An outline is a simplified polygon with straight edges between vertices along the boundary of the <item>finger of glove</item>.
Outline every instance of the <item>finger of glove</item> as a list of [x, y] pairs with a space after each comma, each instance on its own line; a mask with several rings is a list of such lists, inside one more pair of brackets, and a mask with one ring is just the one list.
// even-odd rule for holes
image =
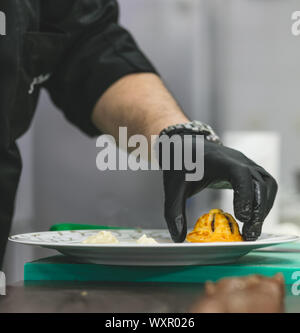
[[248, 240], [248, 241], [257, 239], [261, 233], [262, 225], [264, 220], [267, 198], [267, 189], [266, 185], [264, 181], [260, 175], [255, 175], [253, 181], [254, 194], [253, 209], [253, 214], [251, 220], [244, 224], [242, 232], [244, 240]]
[[267, 189], [267, 201], [265, 213], [264, 219], [268, 215], [270, 211], [273, 206], [277, 194], [278, 188], [278, 186], [276, 180], [271, 176], [266, 176], [268, 177], [264, 177]]
[[253, 212], [253, 201], [254, 197], [253, 180], [249, 169], [245, 167], [241, 167], [231, 170], [230, 184], [232, 184], [234, 195], [233, 206], [234, 204], [234, 211], [236, 218], [242, 222], [247, 222], [251, 219]]
[[253, 178], [254, 184], [254, 196], [253, 215], [251, 221], [251, 222], [264, 221], [264, 219], [266, 211], [268, 199], [268, 195], [267, 186], [265, 181], [263, 177], [257, 171], [253, 170], [252, 171]]
[[266, 170], [261, 167], [258, 167], [256, 170], [260, 173], [265, 182], [267, 190], [267, 196], [265, 213], [264, 220], [270, 211], [273, 206], [277, 193], [278, 189], [278, 185], [276, 181]]
[[167, 175], [165, 171], [164, 178], [165, 202], [164, 208], [165, 212], [164, 213], [168, 228], [173, 241], [177, 243], [185, 240], [187, 232], [187, 225], [185, 212], [186, 194], [187, 191], [185, 182], [180, 177], [176, 176], [176, 172], [169, 172]]

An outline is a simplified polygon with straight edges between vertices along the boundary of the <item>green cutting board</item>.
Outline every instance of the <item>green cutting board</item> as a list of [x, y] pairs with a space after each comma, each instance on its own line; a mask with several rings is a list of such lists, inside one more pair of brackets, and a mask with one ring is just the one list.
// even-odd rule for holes
[[251, 274], [261, 274], [267, 276], [272, 276], [280, 271], [284, 276], [286, 284], [291, 284], [295, 282], [295, 277], [294, 272], [300, 271], [300, 253], [294, 252], [275, 252], [255, 251], [241, 258], [233, 264], [221, 265], [191, 266], [119, 266], [81, 263], [77, 263], [71, 259], [61, 255], [41, 259], [31, 262], [26, 263], [24, 267], [24, 281], [103, 281], [110, 282], [114, 281], [123, 282], [176, 282], [189, 283], [193, 282], [202, 283], [208, 280], [215, 281], [223, 277], [238, 276], [243, 276]]

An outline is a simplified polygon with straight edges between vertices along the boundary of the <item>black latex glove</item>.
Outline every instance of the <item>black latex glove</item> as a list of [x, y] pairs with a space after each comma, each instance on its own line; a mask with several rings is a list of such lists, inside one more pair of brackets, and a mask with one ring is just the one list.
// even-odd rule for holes
[[[272, 207], [277, 191], [277, 184], [275, 180], [268, 172], [238, 151], [206, 140], [204, 140], [204, 177], [199, 181], [185, 181], [186, 170], [164, 170], [163, 174], [165, 198], [165, 204], [164, 209], [165, 217], [171, 236], [174, 242], [182, 242], [186, 239], [187, 227], [185, 208], [186, 199], [208, 187], [211, 188], [232, 188], [234, 192], [234, 199], [233, 204], [235, 217], [240, 221], [244, 223], [242, 231], [243, 240], [256, 240], [261, 233], [262, 225], [265, 218]], [[191, 144], [195, 150], [195, 139]]]

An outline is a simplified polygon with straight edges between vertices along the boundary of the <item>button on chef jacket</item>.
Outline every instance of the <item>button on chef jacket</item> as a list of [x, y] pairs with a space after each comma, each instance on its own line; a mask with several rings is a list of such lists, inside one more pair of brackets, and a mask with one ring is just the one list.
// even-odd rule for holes
[[21, 171], [21, 158], [15, 141], [28, 129], [32, 120], [41, 88], [45, 88], [49, 93], [52, 100], [68, 120], [86, 134], [92, 136], [101, 134], [91, 121], [91, 113], [96, 102], [108, 87], [120, 78], [130, 73], [147, 72], [157, 72], [138, 47], [130, 34], [118, 24], [118, 4], [114, 0], [0, 0], [0, 10], [5, 16], [5, 35], [0, 34], [0, 270], [3, 259], [5, 247], [10, 230], [16, 192]]

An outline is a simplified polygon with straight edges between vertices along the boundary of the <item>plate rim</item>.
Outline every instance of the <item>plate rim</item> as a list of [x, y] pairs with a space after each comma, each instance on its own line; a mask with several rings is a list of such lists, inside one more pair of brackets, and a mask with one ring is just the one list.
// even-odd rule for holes
[[[32, 245], [44, 247], [60, 248], [64, 247], [91, 248], [150, 248], [189, 248], [210, 247], [208, 248], [217, 247], [233, 247], [242, 246], [240, 247], [259, 246], [270, 246], [276, 244], [295, 242], [300, 240], [300, 236], [294, 235], [262, 233], [262, 235], [269, 235], [273, 238], [253, 241], [231, 242], [207, 242], [191, 243], [187, 242], [179, 243], [169, 243], [147, 244], [142, 244], [127, 242], [112, 244], [88, 244], [69, 242], [62, 244], [50, 242], [44, 242], [44, 243], [32, 241], [28, 241], [14, 239], [13, 237], [46, 233], [62, 233], [74, 231], [79, 232], [99, 232], [99, 229], [82, 229], [78, 230], [49, 231], [34, 232], [10, 235], [7, 240], [17, 243], [27, 245]], [[168, 232], [168, 229], [130, 229], [130, 231], [139, 231], [161, 232]], [[116, 231], [116, 229], [105, 229], [108, 230]], [[120, 229], [119, 231], [124, 231]]]

